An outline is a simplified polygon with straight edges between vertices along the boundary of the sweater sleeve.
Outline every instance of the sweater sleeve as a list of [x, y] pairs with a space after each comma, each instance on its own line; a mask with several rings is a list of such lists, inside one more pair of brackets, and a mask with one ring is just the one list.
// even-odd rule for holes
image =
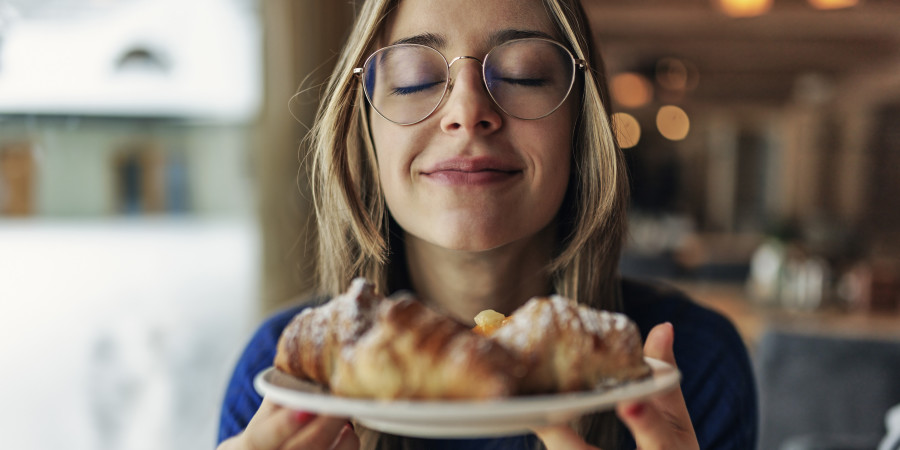
[[221, 442], [243, 431], [262, 403], [262, 398], [255, 389], [253, 383], [256, 375], [272, 365], [277, 347], [277, 343], [282, 331], [288, 323], [302, 308], [298, 307], [281, 312], [266, 320], [257, 330], [245, 348], [236, 365], [226, 389], [222, 407], [217, 442]]

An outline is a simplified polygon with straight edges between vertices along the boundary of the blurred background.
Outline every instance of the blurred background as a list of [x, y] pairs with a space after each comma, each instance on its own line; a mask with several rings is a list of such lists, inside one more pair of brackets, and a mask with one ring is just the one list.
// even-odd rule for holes
[[[0, 0], [0, 356], [4, 368], [0, 381], [0, 436], [10, 449], [189, 449], [213, 447], [221, 398], [232, 365], [256, 324], [266, 315], [294, 301], [310, 287], [310, 205], [302, 168], [302, 139], [313, 118], [318, 94], [353, 19], [353, 3], [287, 0]], [[583, 0], [609, 73], [618, 140], [626, 153], [633, 184], [629, 242], [620, 268], [625, 275], [666, 280], [733, 320], [751, 350], [762, 400], [762, 448], [873, 448], [884, 433], [884, 414], [900, 397], [900, 1], [891, 0]]]

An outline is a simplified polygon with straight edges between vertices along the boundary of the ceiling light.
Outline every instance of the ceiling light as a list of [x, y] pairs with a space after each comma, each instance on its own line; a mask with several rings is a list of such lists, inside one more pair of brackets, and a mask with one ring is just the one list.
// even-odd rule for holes
[[809, 4], [815, 8], [824, 10], [833, 9], [838, 9], [851, 7], [857, 5], [859, 2], [859, 0], [808, 0]]
[[732, 17], [751, 17], [761, 15], [769, 11], [774, 0], [715, 0], [721, 10], [726, 14]]

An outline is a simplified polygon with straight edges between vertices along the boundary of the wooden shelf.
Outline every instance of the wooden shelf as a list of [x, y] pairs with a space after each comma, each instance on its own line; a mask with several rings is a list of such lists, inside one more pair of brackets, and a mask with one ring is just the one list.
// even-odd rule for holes
[[893, 314], [881, 313], [848, 312], [835, 309], [826, 309], [810, 311], [790, 310], [778, 307], [757, 304], [747, 297], [742, 284], [690, 282], [672, 282], [697, 302], [721, 313], [732, 321], [750, 349], [754, 348], [765, 331], [770, 330], [779, 330], [857, 338], [900, 339], [900, 312]]

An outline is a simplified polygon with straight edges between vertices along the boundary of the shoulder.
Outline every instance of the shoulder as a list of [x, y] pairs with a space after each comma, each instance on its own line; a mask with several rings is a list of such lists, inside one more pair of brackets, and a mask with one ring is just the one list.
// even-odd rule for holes
[[634, 320], [640, 329], [643, 337], [658, 323], [671, 322], [675, 330], [674, 352], [679, 369], [682, 373], [682, 391], [703, 448], [751, 448], [755, 443], [758, 424], [758, 410], [755, 380], [748, 352], [741, 337], [731, 322], [721, 314], [697, 304], [681, 291], [665, 283], [622, 279], [624, 312]]

